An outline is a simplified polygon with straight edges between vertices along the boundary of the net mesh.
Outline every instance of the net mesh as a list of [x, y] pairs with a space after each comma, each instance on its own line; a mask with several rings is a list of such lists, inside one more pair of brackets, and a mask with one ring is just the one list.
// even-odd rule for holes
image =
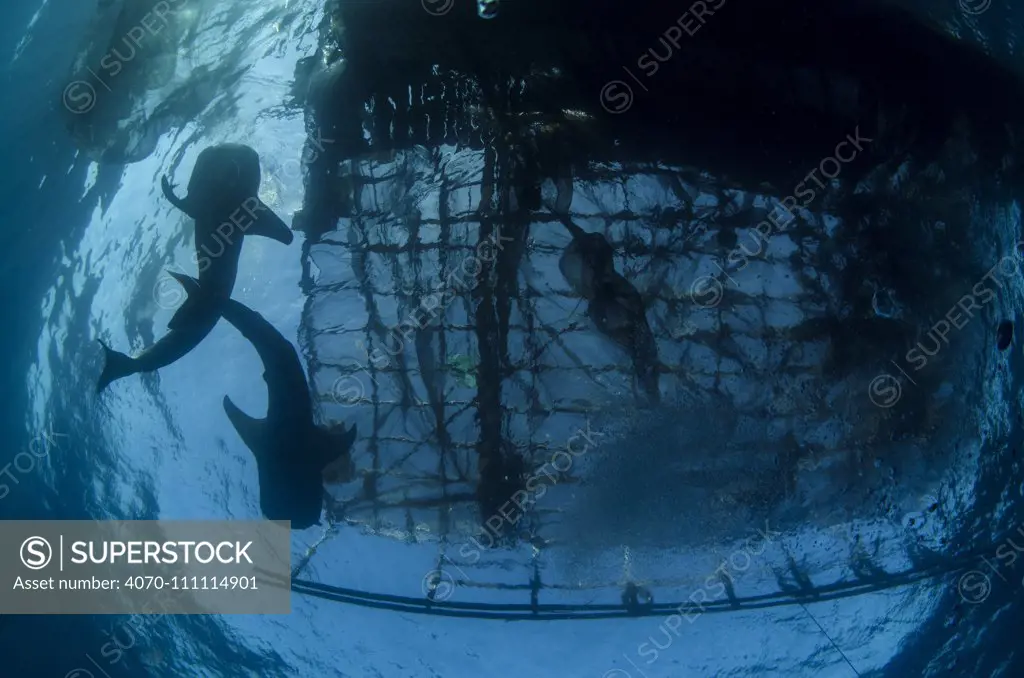
[[[1004, 310], [1021, 302], [1016, 263], [993, 270], [1012, 249], [1020, 216], [1013, 200], [986, 187], [989, 179], [969, 160], [973, 129], [963, 122], [938, 153], [925, 158], [899, 143], [909, 123], [898, 111], [880, 107], [859, 132], [870, 138], [869, 170], [838, 168], [782, 226], [775, 219], [794, 186], [741, 183], [709, 171], [597, 143], [596, 113], [550, 105], [551, 71], [505, 81], [434, 70], [399, 83], [386, 81], [364, 99], [360, 138], [323, 159], [331, 171], [310, 178], [306, 211], [327, 216], [328, 227], [308, 244], [303, 340], [323, 418], [357, 424], [359, 481], [333, 487], [332, 519], [371, 535], [428, 547], [439, 571], [468, 587], [534, 591], [542, 569], [545, 587], [570, 592], [617, 589], [626, 581], [690, 591], [727, 559], [754, 552], [760, 574], [747, 579], [748, 592], [798, 590], [921, 568], [940, 559], [951, 520], [968, 500], [950, 479], [950, 468], [970, 474], [980, 429], [995, 437], [1006, 423], [971, 406], [964, 394], [983, 393], [1003, 369], [990, 337]], [[971, 294], [973, 313], [939, 326]], [[614, 273], [598, 264], [603, 248], [611, 251]]]

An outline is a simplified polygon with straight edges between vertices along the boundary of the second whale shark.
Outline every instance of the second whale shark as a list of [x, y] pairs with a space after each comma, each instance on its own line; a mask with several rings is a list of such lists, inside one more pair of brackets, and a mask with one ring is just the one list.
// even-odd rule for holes
[[105, 354], [105, 365], [97, 385], [100, 392], [114, 380], [137, 373], [154, 371], [171, 364], [191, 351], [212, 329], [219, 319], [219, 307], [229, 298], [235, 282], [244, 235], [258, 235], [270, 238], [287, 245], [293, 241], [293, 233], [281, 219], [259, 199], [260, 165], [258, 153], [249, 146], [238, 144], [222, 144], [204, 149], [200, 154], [190, 177], [187, 196], [180, 199], [166, 176], [162, 181], [164, 196], [176, 207], [195, 221], [195, 261], [199, 274], [197, 282], [181, 274], [170, 273], [185, 289], [188, 296], [168, 324], [169, 332], [155, 344], [133, 358], [113, 350], [101, 341]]
[[656, 341], [648, 323], [642, 297], [634, 285], [615, 270], [612, 247], [603, 235], [585, 231], [561, 212], [550, 210], [571, 233], [572, 241], [559, 259], [559, 267], [563, 275], [575, 292], [588, 301], [588, 314], [599, 331], [627, 351], [632, 359], [634, 370], [641, 386], [652, 402], [660, 402], [659, 361]]
[[268, 520], [290, 520], [292, 529], [304, 529], [319, 523], [324, 499], [324, 473], [327, 468], [337, 469], [334, 478], [343, 482], [352, 479], [354, 468], [350, 452], [356, 436], [355, 424], [346, 430], [341, 424], [324, 428], [314, 425], [312, 400], [303, 369], [294, 347], [260, 314], [233, 299], [224, 304], [223, 315], [254, 347], [262, 360], [268, 396], [267, 416], [262, 419], [256, 419], [244, 413], [225, 395], [223, 406], [236, 431], [255, 456], [258, 468], [261, 510]]

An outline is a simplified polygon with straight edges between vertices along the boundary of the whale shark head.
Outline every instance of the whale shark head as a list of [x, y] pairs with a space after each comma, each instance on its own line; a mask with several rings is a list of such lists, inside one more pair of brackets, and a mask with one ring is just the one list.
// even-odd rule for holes
[[268, 237], [288, 245], [295, 238], [290, 228], [258, 196], [261, 179], [259, 155], [254, 149], [244, 144], [225, 143], [205, 148], [198, 157], [189, 179], [187, 194], [183, 199], [175, 195], [172, 184], [164, 177], [163, 192], [170, 202], [198, 222], [203, 221], [209, 228], [229, 220], [246, 234]]
[[234, 209], [246, 198], [258, 194], [261, 177], [259, 157], [256, 151], [247, 145], [227, 143], [205, 148], [198, 157], [189, 179], [187, 200], [193, 208], [211, 210], [225, 207], [229, 210]]
[[219, 216], [236, 208], [248, 197], [258, 195], [261, 176], [259, 157], [256, 151], [247, 145], [231, 143], [225, 143], [205, 148], [200, 153], [192, 170], [187, 189], [187, 196], [180, 201], [187, 205], [190, 216], [215, 213]]
[[353, 478], [354, 470], [350, 452], [356, 437], [355, 424], [347, 429], [342, 425], [320, 427], [293, 419], [288, 421], [284, 427], [269, 425], [266, 419], [255, 419], [241, 411], [227, 395], [223, 397], [223, 407], [229, 419], [247, 447], [253, 452], [258, 468], [260, 491], [260, 506], [265, 517], [271, 520], [290, 520], [294, 529], [304, 529], [318, 523], [322, 507], [324, 481], [345, 482]]
[[[279, 454], [284, 448], [279, 447], [276, 451], [267, 450], [254, 443], [260, 478], [260, 503], [263, 514], [270, 520], [290, 520], [292, 529], [306, 529], [319, 523], [323, 506], [324, 482], [346, 482], [354, 476], [354, 466], [350, 453], [356, 432], [355, 426], [347, 429], [339, 425], [325, 428], [314, 427], [306, 439], [306, 454], [299, 458], [282, 458]], [[294, 451], [294, 447], [288, 445], [287, 450]]]
[[273, 470], [261, 464], [258, 468], [259, 474], [259, 496], [260, 510], [266, 519], [289, 521], [292, 529], [301, 530], [319, 524], [323, 506], [323, 486], [317, 474], [302, 474], [284, 469]]

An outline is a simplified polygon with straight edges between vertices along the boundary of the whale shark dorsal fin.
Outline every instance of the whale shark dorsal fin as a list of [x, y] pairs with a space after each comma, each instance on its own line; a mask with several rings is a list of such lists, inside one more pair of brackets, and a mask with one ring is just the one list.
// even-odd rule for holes
[[261, 455], [262, 446], [267, 439], [266, 420], [253, 418], [243, 412], [225, 395], [223, 399], [223, 407], [229, 419], [245, 444], [258, 459]]
[[188, 316], [194, 312], [199, 303], [199, 295], [195, 294], [200, 288], [198, 280], [187, 275], [171, 271], [167, 271], [169, 275], [179, 282], [186, 292], [187, 297], [180, 307], [176, 310], [168, 324], [168, 329], [173, 330], [183, 328], [187, 322]]

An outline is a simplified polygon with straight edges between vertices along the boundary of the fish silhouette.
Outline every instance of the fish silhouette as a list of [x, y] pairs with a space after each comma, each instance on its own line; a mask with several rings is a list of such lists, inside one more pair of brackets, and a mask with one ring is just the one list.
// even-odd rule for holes
[[346, 430], [343, 424], [324, 428], [314, 425], [312, 402], [304, 371], [294, 347], [260, 314], [232, 299], [224, 304], [223, 315], [255, 348], [263, 363], [268, 392], [268, 405], [266, 418], [256, 419], [244, 413], [225, 395], [223, 406], [236, 431], [255, 456], [258, 468], [261, 511], [269, 520], [290, 520], [292, 529], [304, 529], [319, 523], [323, 504], [323, 475], [326, 468], [340, 469], [333, 474], [337, 480], [347, 481], [355, 474], [350, 452], [356, 436], [355, 424]]
[[230, 296], [235, 282], [244, 236], [248, 234], [264, 236], [290, 245], [294, 235], [280, 218], [257, 197], [260, 180], [259, 156], [251, 147], [237, 144], [223, 144], [204, 149], [199, 155], [189, 181], [187, 197], [180, 198], [174, 194], [172, 185], [165, 176], [162, 181], [164, 194], [171, 203], [195, 221], [195, 261], [199, 270], [198, 281], [177, 273], [169, 273], [184, 286], [187, 298], [168, 323], [169, 332], [155, 344], [133, 358], [113, 350], [101, 341], [105, 354], [105, 365], [98, 384], [98, 392], [117, 379], [137, 373], [154, 371], [171, 364], [191, 351], [212, 329], [219, 318], [219, 308]]
[[659, 362], [656, 343], [649, 325], [641, 295], [633, 285], [614, 269], [613, 249], [602, 234], [586, 232], [564, 215], [555, 214], [574, 238], [559, 260], [559, 268], [574, 291], [588, 301], [588, 314], [599, 331], [625, 349], [632, 358], [634, 369], [645, 391], [654, 402], [661, 400], [658, 385]]

